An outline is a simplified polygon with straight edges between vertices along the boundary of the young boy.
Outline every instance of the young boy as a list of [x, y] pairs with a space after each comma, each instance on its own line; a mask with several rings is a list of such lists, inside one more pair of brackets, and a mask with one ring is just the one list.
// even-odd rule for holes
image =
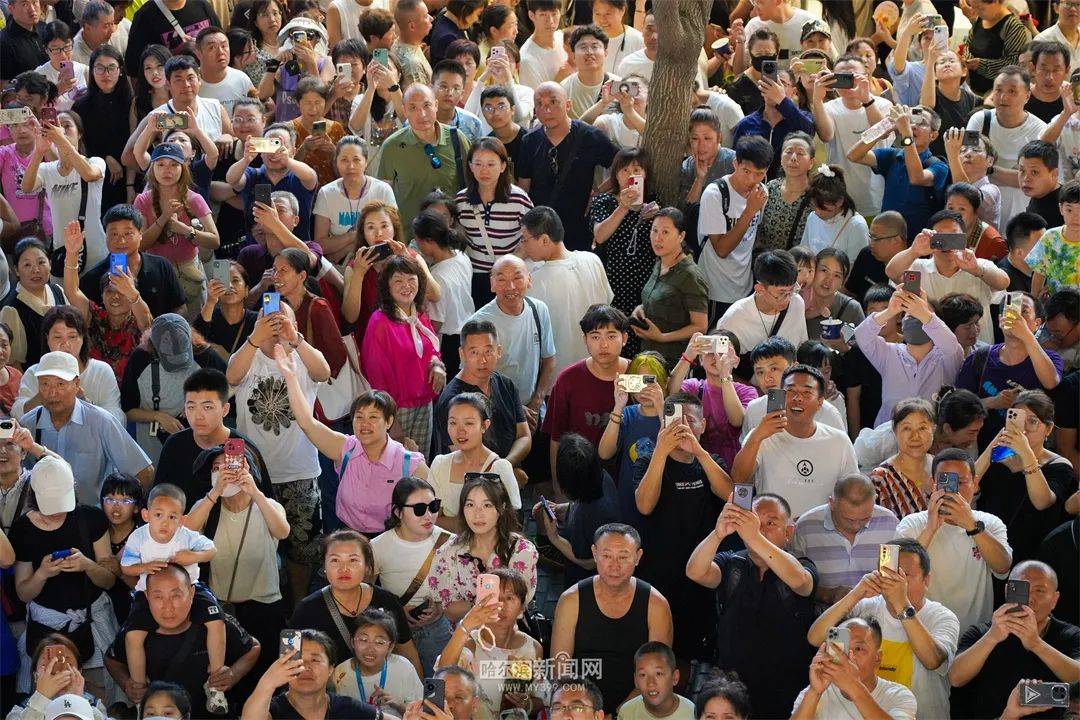
[[815, 275], [815, 255], [808, 247], [801, 245], [796, 245], [789, 251], [795, 261], [798, 271], [796, 282], [797, 292], [805, 288], [809, 288]]
[[618, 710], [619, 720], [691, 720], [694, 716], [694, 704], [688, 699], [675, 693], [674, 689], [680, 678], [680, 673], [676, 666], [676, 659], [671, 647], [659, 641], [650, 641], [643, 644], [634, 654], [635, 666], [634, 683], [639, 695], [624, 703]]
[[996, 228], [1001, 228], [1001, 195], [999, 187], [991, 183], [988, 176], [989, 168], [993, 167], [997, 159], [996, 152], [988, 137], [980, 134], [978, 143], [973, 146], [963, 144], [964, 132], [963, 128], [951, 128], [944, 133], [944, 143], [946, 155], [952, 177], [954, 182], [967, 182], [979, 189], [982, 199], [978, 212], [978, 218]]
[[[225, 665], [225, 628], [216, 599], [203, 585], [197, 583], [200, 563], [210, 562], [217, 552], [212, 540], [183, 526], [186, 497], [179, 487], [165, 483], [153, 487], [141, 516], [147, 524], [135, 529], [128, 538], [121, 557], [121, 570], [124, 575], [139, 577], [128, 623], [129, 631], [125, 638], [126, 656], [131, 679], [144, 685], [148, 684], [144, 643], [147, 635], [155, 626], [145, 595], [147, 576], [156, 573], [170, 563], [184, 565], [195, 584], [196, 590], [191, 615], [193, 621], [205, 623], [210, 676]], [[223, 692], [206, 686], [207, 710], [215, 715], [228, 713], [228, 704]]]
[[1031, 292], [1033, 270], [1025, 260], [1032, 249], [1047, 230], [1047, 223], [1041, 216], [1025, 211], [1014, 216], [1006, 225], [1005, 240], [1008, 250], [1007, 255], [996, 264], [1010, 276], [1010, 283], [1007, 290], [1011, 292], [1016, 291]]
[[1049, 229], [1035, 245], [1025, 259], [1026, 264], [1033, 269], [1031, 292], [1037, 298], [1050, 294], [1067, 285], [1077, 286], [1080, 282], [1080, 181], [1072, 180], [1060, 190], [1060, 211], [1065, 223], [1061, 226]]

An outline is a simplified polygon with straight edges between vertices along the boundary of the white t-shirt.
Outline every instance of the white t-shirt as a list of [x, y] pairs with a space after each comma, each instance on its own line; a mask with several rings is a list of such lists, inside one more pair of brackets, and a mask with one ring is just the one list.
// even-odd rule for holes
[[[428, 479], [435, 491], [438, 498], [442, 500], [442, 514], [452, 518], [460, 515], [460, 493], [464, 483], [455, 483], [451, 481], [451, 471], [454, 452], [435, 456], [430, 466]], [[497, 458], [487, 472], [498, 473], [506, 490], [512, 506], [516, 509], [521, 509], [520, 491], [511, 464], [503, 458]]]
[[607, 53], [605, 61], [605, 71], [609, 73], [615, 73], [618, 66], [628, 56], [639, 51], [643, 51], [645, 46], [643, 35], [640, 31], [631, 26], [624, 25], [624, 31], [621, 35], [610, 37], [607, 46]]
[[[937, 301], [951, 293], [965, 293], [976, 299], [982, 306], [984, 320], [981, 324], [979, 340], [992, 345], [995, 341], [993, 335], [993, 325], [990, 321], [990, 303], [995, 291], [981, 279], [963, 270], [959, 270], [950, 277], [946, 277], [937, 271], [934, 258], [918, 258], [911, 264], [910, 269], [920, 271], [922, 275], [921, 282], [922, 289], [926, 292], [928, 300]], [[983, 272], [994, 270], [996, 266], [992, 261], [978, 258], [977, 263]]]
[[426, 310], [430, 321], [443, 323], [439, 330], [441, 335], [458, 335], [463, 325], [475, 311], [474, 301], [471, 295], [472, 265], [467, 254], [455, 250], [452, 257], [430, 266], [431, 275], [438, 283], [442, 293], [438, 302], [426, 302]]
[[570, 118], [579, 119], [598, 101], [603, 83], [609, 80], [617, 83], [621, 78], [610, 73], [598, 85], [587, 85], [582, 82], [576, 72], [560, 81], [562, 86], [571, 102]]
[[925, 600], [923, 606], [916, 614], [916, 618], [939, 647], [947, 653], [945, 661], [935, 670], [928, 670], [916, 656], [902, 623], [891, 614], [883, 597], [877, 596], [859, 601], [848, 616], [876, 620], [882, 631], [882, 658], [878, 671], [878, 677], [900, 683], [910, 689], [917, 699], [918, 709], [917, 717], [921, 720], [936, 720], [950, 717], [950, 687], [948, 671], [957, 648], [960, 628], [956, 615], [942, 604], [932, 600]]
[[[750, 19], [746, 24], [744, 29], [745, 37], [749, 39], [755, 31], [762, 29], [769, 29], [778, 36], [780, 42], [781, 58], [785, 67], [788, 65], [788, 60], [784, 58], [784, 49], [790, 54], [798, 53], [801, 49], [801, 33], [804, 24], [816, 19], [814, 15], [801, 9], [792, 8], [792, 16], [785, 24], [772, 21], [764, 21], [757, 17]], [[749, 50], [747, 46], [747, 53], [749, 56]]]
[[[618, 720], [661, 720], [647, 711], [642, 695], [637, 695], [618, 708]], [[685, 697], [676, 694], [678, 705], [675, 711], [669, 715], [665, 716], [662, 720], [694, 720], [694, 703]]]
[[553, 41], [551, 49], [542, 48], [535, 42], [533, 36], [529, 37], [522, 46], [520, 50], [520, 82], [524, 85], [531, 87], [535, 90], [542, 82], [554, 80], [567, 58], [564, 48], [562, 30], [554, 31]]
[[203, 80], [199, 92], [200, 97], [216, 99], [220, 102], [227, 112], [231, 115], [234, 103], [239, 99], [247, 97], [249, 92], [254, 86], [248, 75], [242, 71], [232, 67], [226, 67], [224, 79], [217, 83], [211, 83]]
[[[761, 215], [760, 211], [755, 215], [743, 237], [726, 258], [720, 258], [707, 237], [712, 234], [724, 234], [737, 223], [746, 206], [746, 198], [734, 189], [729, 182], [729, 176], [725, 176], [707, 186], [701, 196], [698, 226], [698, 234], [703, 248], [698, 263], [705, 277], [708, 288], [709, 300], [717, 302], [731, 303], [747, 296], [753, 284], [751, 269], [751, 256]], [[729, 190], [730, 202], [725, 216], [719, 183], [725, 183]]]
[[[1027, 113], [1025, 121], [1017, 128], [1005, 128], [1001, 126], [994, 111], [988, 110], [974, 113], [969, 119], [966, 129], [982, 131], [985, 111], [991, 113], [990, 131], [989, 136], [997, 155], [996, 165], [1003, 168], [1016, 169], [1020, 150], [1027, 142], [1038, 139], [1047, 124], [1032, 113]], [[1018, 213], [1026, 210], [1029, 200], [1018, 187], [1010, 187], [999, 185], [1001, 193], [1001, 209], [1000, 216], [1003, 223]], [[990, 175], [992, 183], [994, 176]], [[988, 327], [990, 322], [984, 322]], [[989, 318], [988, 314], [983, 318]]]
[[1056, 23], [1046, 28], [1046, 29], [1034, 37], [1034, 41], [1044, 42], [1051, 41], [1059, 42], [1069, 48], [1071, 56], [1070, 73], [1080, 69], [1080, 37], [1076, 43], [1070, 43]]
[[508, 315], [499, 308], [496, 300], [491, 301], [476, 312], [469, 320], [488, 320], [496, 326], [498, 339], [503, 351], [496, 370], [510, 379], [518, 390], [521, 403], [527, 402], [535, 389], [541, 358], [555, 357], [556, 351], [549, 309], [546, 303], [541, 300], [533, 298], [536, 309], [536, 315], [542, 328], [536, 328], [533, 311], [526, 302], [522, 312], [516, 316]]
[[722, 145], [726, 147], [733, 147], [733, 132], [735, 127], [744, 117], [744, 112], [737, 102], [725, 93], [710, 91], [706, 102], [720, 120]]
[[652, 74], [654, 70], [655, 60], [649, 59], [644, 48], [642, 48], [622, 58], [614, 68], [614, 71], [621, 77], [626, 77], [632, 75], [639, 75], [644, 78], [647, 82], [651, 82]]
[[[412, 662], [400, 655], [391, 653], [387, 658], [385, 686], [381, 688], [397, 702], [409, 703], [424, 698], [423, 686]], [[337, 665], [332, 676], [336, 693], [360, 700], [361, 696], [357, 682], [358, 666], [351, 657]], [[365, 690], [364, 699], [370, 699], [381, 679], [381, 671], [370, 675], [362, 675], [361, 680]]]
[[[526, 128], [532, 125], [535, 101], [533, 88], [523, 84], [514, 83], [512, 88], [515, 102], [514, 109], [514, 121]], [[481, 97], [484, 90], [490, 86], [476, 83], [468, 99], [465, 104], [464, 109], [479, 118], [482, 135], [488, 135], [493, 131], [483, 114]]]
[[816, 431], [810, 438], [796, 438], [786, 431], [782, 431], [762, 441], [757, 457], [755, 484], [758, 493], [771, 492], [784, 497], [790, 505], [793, 519], [808, 510], [826, 502], [839, 478], [850, 473], [859, 472], [852, 445], [845, 432], [817, 422]]
[[852, 263], [859, 252], [869, 244], [869, 229], [863, 216], [859, 214], [848, 215], [841, 213], [829, 219], [822, 219], [815, 210], [808, 214], [800, 244], [809, 247], [815, 255], [826, 247], [834, 247], [844, 251]]
[[[213, 540], [219, 551], [211, 562], [210, 588], [221, 601], [241, 602], [251, 600], [263, 603], [277, 602], [282, 597], [277, 564], [277, 552], [279, 541], [272, 536], [260, 509], [252, 502], [248, 520], [248, 509], [233, 513], [221, 503], [219, 519]], [[283, 514], [284, 508], [275, 500], [268, 498], [266, 502]], [[232, 580], [234, 566], [236, 570], [235, 581]], [[245, 521], [248, 525], [246, 536], [244, 530]], [[232, 594], [228, 594], [232, 583]]]
[[[991, 570], [979, 551], [973, 537], [968, 537], [962, 528], [944, 523], [927, 548], [933, 570], [926, 596], [943, 604], [956, 614], [961, 628], [966, 629], [972, 625], [990, 621], [994, 609]], [[1005, 524], [994, 515], [973, 509], [973, 518], [985, 524], [985, 532], [999, 542], [1011, 554]], [[897, 536], [916, 539], [928, 525], [928, 511], [921, 511], [904, 516], [897, 527]], [[995, 575], [1003, 580], [1008, 574]]]
[[[149, 523], [135, 529], [127, 539], [121, 558], [121, 565], [126, 567], [156, 561], [167, 561], [178, 552], [183, 551], [202, 552], [216, 548], [214, 544], [208, 537], [181, 525], [168, 543], [160, 543], [151, 537]], [[198, 563], [185, 566], [194, 584], [198, 581], [200, 573]], [[140, 577], [135, 589], [139, 591], [146, 591], [146, 576], [144, 572]]]
[[641, 140], [641, 136], [639, 132], [627, 126], [623, 114], [618, 112], [612, 112], [601, 115], [595, 122], [594, 126], [600, 129], [611, 141], [622, 149], [639, 147]]
[[[1066, 123], [1060, 134], [1056, 144], [1060, 160], [1059, 164], [1061, 181], [1064, 184], [1075, 179], [1080, 179], [1080, 119], [1075, 114]], [[1080, 60], [1074, 56], [1074, 61]]]
[[[824, 103], [824, 110], [831, 118], [835, 126], [834, 138], [827, 144], [828, 161], [843, 168], [847, 191], [854, 201], [858, 213], [862, 215], [875, 215], [880, 212], [884, 188], [884, 177], [873, 173], [870, 167], [849, 161], [846, 156], [860, 141], [860, 135], [872, 125], [868, 120], [866, 110], [861, 107], [849, 109], [843, 105], [842, 99], [838, 98]], [[887, 115], [894, 104], [880, 97], [873, 97], [876, 107], [883, 117]], [[872, 148], [885, 148], [890, 146], [886, 139], [881, 139]]]
[[[398, 597], [402, 596], [412, 583], [439, 536], [453, 534], [435, 525], [432, 535], [424, 541], [414, 542], [403, 540], [395, 530], [388, 530], [380, 534], [371, 541], [375, 562], [375, 572], [383, 588]], [[433, 595], [425, 576], [416, 592], [409, 601], [408, 607], [415, 607]], [[404, 512], [412, 512], [409, 508]]]
[[[75, 87], [67, 93], [58, 96], [54, 104], [57, 111], [69, 110], [78, 96], [86, 92], [88, 85], [89, 66], [77, 61], [73, 61], [74, 67]], [[51, 82], [58, 85], [59, 71], [52, 67], [49, 61], [34, 69], [38, 73], [43, 75]], [[82, 118], [84, 123], [94, 121], [94, 118]]]
[[[237, 409], [237, 429], [259, 448], [274, 484], [278, 484], [319, 477], [321, 473], [317, 451], [296, 421], [289, 406], [287, 388], [274, 359], [257, 349], [247, 374], [235, 389], [235, 401]], [[297, 378], [307, 402], [314, 405], [318, 383], [312, 380], [298, 353], [294, 350], [291, 354], [295, 363]]]
[[[59, 173], [60, 160], [41, 163], [39, 167], [34, 192], [44, 187], [49, 201], [53, 232], [53, 248], [64, 247], [63, 231], [66, 224], [78, 218], [82, 192], [81, 177], [73, 167], [66, 176]], [[98, 157], [89, 157], [87, 162], [102, 173], [102, 178], [87, 184], [88, 194], [85, 213], [84, 232], [87, 255], [87, 269], [105, 258], [108, 253], [105, 241], [105, 232], [101, 222], [102, 212], [101, 206], [103, 182], [107, 169], [105, 161]]]
[[[771, 331], [779, 314], [762, 314], [755, 304], [755, 295], [751, 295], [737, 301], [728, 308], [717, 324], [717, 330], [727, 330], [734, 332], [739, 342], [740, 350], [744, 353], [748, 353], [761, 342], [775, 334]], [[787, 312], [775, 335], [786, 338], [797, 348], [800, 343], [808, 339], [805, 317], [805, 305], [800, 295], [793, 294]]]
[[316, 198], [312, 211], [314, 215], [330, 219], [330, 234], [341, 235], [353, 229], [363, 208], [371, 202], [384, 202], [396, 208], [397, 204], [392, 187], [383, 180], [367, 175], [360, 197], [356, 200], [351, 200], [346, 196], [342, 179], [337, 179], [321, 187]]
[[[767, 404], [767, 396], [763, 395], [750, 401], [744, 411], [744, 419], [739, 440], [744, 443], [747, 437], [761, 422], [766, 414]], [[815, 415], [815, 422], [846, 432], [847, 426], [845, 415], [829, 400], [824, 400], [822, 406]]]
[[[878, 678], [875, 688], [871, 692], [871, 696], [880, 708], [893, 720], [916, 720], [917, 701], [912, 692], [901, 684]], [[823, 720], [862, 720], [863, 715], [852, 701], [845, 698], [835, 684], [830, 684], [818, 702], [814, 717]], [[793, 708], [793, 713], [799, 708], [808, 689], [806, 687], [796, 699]]]
[[[196, 109], [195, 120], [198, 127], [211, 139], [216, 139], [222, 135], [222, 117], [225, 113], [224, 107], [218, 100], [204, 97], [195, 97], [195, 104]], [[154, 109], [152, 113], [175, 113], [172, 100]]]
[[567, 258], [539, 263], [531, 268], [532, 285], [528, 292], [529, 296], [544, 301], [551, 313], [556, 359], [556, 374], [568, 366], [586, 357], [588, 353], [579, 323], [588, 308], [594, 304], [611, 302], [614, 296], [601, 260], [596, 254], [586, 251], [567, 251]]

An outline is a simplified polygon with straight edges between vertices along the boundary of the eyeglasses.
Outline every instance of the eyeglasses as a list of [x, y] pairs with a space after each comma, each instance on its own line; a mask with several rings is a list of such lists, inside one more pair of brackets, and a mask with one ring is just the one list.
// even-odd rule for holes
[[116, 74], [120, 71], [119, 65], [95, 65], [93, 67], [93, 72], [98, 75], [111, 75]]
[[73, 50], [73, 44], [69, 44], [59, 47], [47, 48], [47, 52], [51, 55], [57, 55], [74, 51]]
[[436, 154], [436, 150], [434, 146], [430, 144], [425, 144], [423, 147], [425, 153], [429, 158], [432, 168], [436, 170], [440, 169], [442, 165], [442, 160]]
[[895, 234], [879, 235], [869, 234], [868, 237], [870, 243], [886, 240], [890, 238], [896, 237], [899, 235]]
[[449, 95], [458, 95], [463, 92], [463, 88], [455, 86], [452, 86], [440, 83], [434, 87], [435, 91]]
[[125, 506], [130, 506], [135, 504], [136, 500], [132, 498], [118, 498], [106, 497], [102, 499], [102, 503], [106, 505]]
[[507, 103], [499, 103], [495, 104], [486, 104], [482, 106], [483, 111], [489, 113], [500, 112], [504, 112], [510, 109], [510, 105]]
[[575, 702], [567, 705], [556, 703], [549, 707], [549, 715], [556, 715], [568, 712], [574, 715], [582, 715], [594, 711], [594, 707], [579, 702]]
[[411, 509], [416, 517], [422, 517], [428, 513], [437, 514], [441, 508], [441, 499], [436, 499], [428, 503], [415, 503], [402, 506], [402, 507]]
[[388, 647], [391, 644], [390, 641], [384, 638], [371, 638], [362, 635], [355, 638], [355, 643], [358, 645], [372, 645], [380, 649]]

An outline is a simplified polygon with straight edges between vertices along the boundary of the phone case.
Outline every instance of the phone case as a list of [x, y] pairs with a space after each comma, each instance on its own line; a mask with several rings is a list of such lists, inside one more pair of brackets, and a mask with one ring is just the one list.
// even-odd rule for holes
[[483, 604], [486, 599], [492, 596], [497, 601], [500, 594], [500, 578], [494, 574], [484, 573], [477, 577], [476, 602], [477, 605]]
[[301, 653], [302, 634], [300, 630], [282, 630], [279, 636], [279, 655], [292, 655], [294, 659], [300, 659]]
[[748, 511], [752, 510], [752, 506], [754, 493], [754, 485], [750, 484], [743, 484], [735, 484], [733, 492], [733, 501], [736, 506]]
[[768, 391], [767, 408], [765, 413], [770, 413], [785, 409], [786, 405], [786, 393], [780, 389], [772, 389]]

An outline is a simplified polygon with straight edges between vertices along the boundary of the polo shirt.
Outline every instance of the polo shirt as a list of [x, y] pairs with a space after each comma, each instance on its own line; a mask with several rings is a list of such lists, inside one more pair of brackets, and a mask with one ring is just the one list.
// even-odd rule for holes
[[902, 148], [879, 148], [872, 150], [876, 161], [875, 173], [885, 177], [885, 186], [881, 207], [882, 211], [894, 210], [901, 213], [907, 221], [909, 242], [924, 228], [930, 215], [943, 205], [944, 192], [949, 173], [948, 165], [942, 160], [933, 156], [929, 150], [920, 151], [919, 157], [924, 169], [930, 170], [934, 177], [933, 187], [913, 185], [909, 180]]
[[[389, 183], [393, 187], [403, 230], [410, 241], [413, 236], [412, 221], [418, 215], [421, 202], [434, 189], [441, 189], [452, 197], [460, 190], [457, 171], [458, 162], [464, 164], [471, 145], [465, 134], [442, 123], [437, 123], [440, 134], [438, 143], [434, 145], [434, 156], [441, 160], [441, 166], [437, 169], [432, 167], [432, 159], [425, 150], [426, 143], [416, 136], [411, 127], [403, 127], [388, 137], [383, 143], [375, 160], [375, 176]], [[450, 133], [457, 133], [459, 140], [460, 155], [455, 150]]]
[[19, 418], [19, 424], [37, 437], [40, 444], [61, 456], [70, 464], [75, 480], [76, 499], [79, 504], [98, 506], [100, 502], [100, 491], [105, 478], [115, 471], [134, 476], [151, 465], [150, 459], [116, 418], [109, 413], [80, 399], [76, 399], [71, 418], [58, 432], [55, 428], [48, 409], [41, 405]]
[[[299, 207], [299, 222], [292, 232], [303, 242], [311, 242], [311, 217], [315, 191], [307, 189], [296, 175], [289, 170], [278, 183], [271, 183], [265, 167], [248, 167], [244, 172], [245, 183], [241, 196], [244, 206], [245, 220], [249, 231], [249, 241], [254, 243], [254, 239], [250, 234], [250, 229], [254, 223], [252, 209], [254, 205], [253, 188], [260, 184], [271, 184], [271, 192], [284, 191], [292, 193], [297, 199]], [[258, 282], [258, 277], [251, 277], [252, 282]]]
[[[704, 275], [691, 256], [687, 255], [661, 275], [661, 262], [657, 260], [642, 290], [641, 299], [645, 316], [655, 323], [662, 331], [669, 331], [684, 327], [690, 323], [690, 312], [708, 313], [708, 290]], [[686, 345], [685, 340], [665, 343], [642, 338], [641, 349], [662, 352], [670, 367], [674, 365]]]
[[6, 79], [12, 79], [23, 72], [34, 69], [49, 60], [43, 38], [45, 23], [40, 21], [34, 29], [29, 30], [16, 23], [8, 14], [6, 27], [0, 33], [0, 76]]
[[[518, 423], [527, 422], [524, 410], [513, 381], [498, 372], [493, 372], [490, 379], [490, 395], [486, 395], [491, 404], [491, 424], [484, 436], [484, 445], [500, 457], [505, 458], [516, 439]], [[449, 435], [447, 425], [450, 402], [458, 395], [471, 392], [482, 393], [480, 387], [467, 383], [458, 375], [449, 381], [436, 401], [433, 414], [434, 444], [433, 456], [450, 452], [452, 441]]]
[[875, 504], [869, 523], [857, 533], [854, 545], [836, 529], [828, 502], [803, 513], [796, 522], [790, 550], [796, 557], [805, 557], [813, 561], [818, 571], [820, 585], [825, 588], [854, 587], [864, 575], [877, 569], [879, 552], [878, 546], [896, 538], [897, 518], [890, 510]]
[[568, 250], [590, 250], [592, 242], [592, 229], [583, 221], [593, 186], [596, 168], [609, 168], [618, 149], [600, 129], [572, 119], [569, 135], [560, 142], [555, 151], [558, 169], [566, 163], [572, 164], [562, 185], [557, 185], [557, 175], [552, 166], [551, 152], [553, 147], [543, 126], [536, 128], [525, 136], [517, 170], [518, 178], [531, 181], [528, 194], [536, 206], [545, 205], [553, 208], [562, 220], [565, 230], [564, 242]]
[[424, 463], [424, 456], [420, 453], [408, 452], [403, 445], [388, 436], [386, 445], [378, 460], [370, 460], [358, 439], [352, 435], [348, 435], [342, 449], [342, 457], [335, 460], [335, 472], [340, 478], [336, 502], [336, 512], [341, 521], [353, 529], [368, 533], [379, 533], [385, 529], [385, 522], [390, 514], [392, 491], [398, 480], [410, 476], [415, 468]]
[[[140, 253], [141, 263], [135, 284], [142, 298], [147, 304], [153, 317], [173, 312], [185, 303], [185, 296], [176, 271], [168, 260], [156, 255]], [[109, 261], [107, 257], [87, 271], [80, 281], [80, 290], [93, 304], [104, 305], [101, 289], [101, 277], [109, 271]]]

